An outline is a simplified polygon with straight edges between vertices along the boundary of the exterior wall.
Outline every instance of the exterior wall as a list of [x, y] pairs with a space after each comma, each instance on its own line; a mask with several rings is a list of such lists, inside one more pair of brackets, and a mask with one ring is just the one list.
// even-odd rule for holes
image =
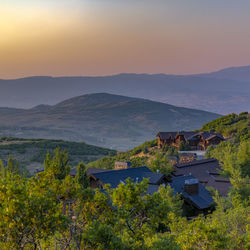
[[174, 141], [175, 140], [169, 139], [161, 139], [159, 136], [158, 138], [158, 148], [162, 148], [166, 145], [171, 146], [169, 145], [173, 145]]
[[96, 189], [97, 188], [102, 188], [102, 183], [100, 183], [100, 181], [93, 179], [95, 178], [90, 177], [90, 188]]
[[158, 148], [162, 148], [163, 143], [161, 139], [160, 138], [159, 136], [158, 139]]
[[217, 145], [222, 141], [224, 141], [222, 139], [216, 136], [216, 137], [213, 138], [209, 140], [206, 140], [206, 148], [211, 145]]

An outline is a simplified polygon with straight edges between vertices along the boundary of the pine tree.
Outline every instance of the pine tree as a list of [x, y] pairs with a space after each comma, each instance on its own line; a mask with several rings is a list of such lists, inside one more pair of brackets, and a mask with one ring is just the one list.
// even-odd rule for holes
[[44, 163], [45, 167], [45, 171], [49, 171], [52, 172], [56, 179], [62, 180], [63, 179], [68, 175], [70, 171], [69, 158], [68, 153], [65, 151], [67, 150], [61, 151], [60, 148], [56, 148], [54, 152], [54, 155], [52, 159], [49, 153], [48, 153], [46, 157], [46, 159]]
[[9, 156], [7, 166], [7, 168], [6, 168], [8, 172], [12, 175], [20, 174], [20, 170], [18, 164], [19, 163], [15, 163], [12, 158], [10, 154]]
[[77, 183], [83, 188], [87, 188], [89, 185], [89, 179], [87, 175], [86, 168], [85, 164], [82, 162], [80, 162], [77, 168], [77, 173], [75, 178], [76, 182]]

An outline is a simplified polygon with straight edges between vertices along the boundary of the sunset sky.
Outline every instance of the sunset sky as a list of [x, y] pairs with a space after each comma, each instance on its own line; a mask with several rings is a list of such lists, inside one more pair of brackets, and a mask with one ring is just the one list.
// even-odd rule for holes
[[213, 71], [227, 67], [245, 65], [250, 65], [250, 0], [244, 0], [122, 0], [0, 0], [0, 78], [14, 78], [35, 75], [69, 76], [76, 75], [105, 75], [128, 72], [143, 73], [158, 73], [187, 74]]

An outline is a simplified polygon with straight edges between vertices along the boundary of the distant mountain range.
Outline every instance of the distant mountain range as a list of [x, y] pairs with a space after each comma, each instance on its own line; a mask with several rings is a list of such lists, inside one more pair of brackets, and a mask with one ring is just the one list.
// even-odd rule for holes
[[220, 116], [218, 114], [192, 109], [184, 108], [143, 99], [101, 93], [80, 96], [64, 101], [52, 106], [44, 105], [40, 105], [30, 109], [0, 108], [0, 136], [8, 136], [26, 138], [38, 138], [61, 139], [73, 141], [83, 141], [90, 144], [122, 150], [126, 150], [142, 143], [147, 140], [154, 139], [158, 131], [199, 129], [205, 123]]
[[236, 112], [249, 111], [250, 107], [250, 66], [224, 69], [220, 71], [206, 74], [190, 75], [171, 75], [159, 74], [155, 75], [143, 74], [123, 74], [111, 76], [97, 77], [30, 77], [21, 79], [9, 80], [0, 80], [0, 106], [22, 108], [30, 108], [42, 103], [52, 105], [69, 98], [85, 94], [96, 93], [102, 92], [148, 99], [185, 107], [205, 110], [222, 114]]

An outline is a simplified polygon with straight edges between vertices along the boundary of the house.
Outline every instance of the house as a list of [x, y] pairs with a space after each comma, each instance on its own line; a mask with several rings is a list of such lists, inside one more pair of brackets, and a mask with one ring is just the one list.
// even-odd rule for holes
[[178, 132], [160, 132], [157, 134], [158, 140], [158, 146], [159, 148], [163, 148], [166, 145], [171, 145], [175, 144], [175, 139]]
[[179, 159], [180, 157], [179, 163], [191, 162], [197, 160], [197, 155], [196, 153], [188, 152], [184, 152], [186, 153], [181, 152], [180, 155]]
[[220, 142], [224, 140], [224, 137], [220, 134], [216, 133], [212, 131], [201, 131], [197, 132], [193, 131], [181, 131], [179, 132], [160, 132], [157, 134], [158, 140], [158, 146], [159, 148], [163, 148], [165, 146], [174, 146], [179, 149], [181, 144], [184, 144], [188, 145], [191, 150], [205, 150], [211, 145], [216, 145], [220, 143]]
[[147, 193], [151, 195], [158, 191], [161, 184], [170, 185], [173, 189], [175, 193], [180, 193], [184, 201], [184, 215], [191, 214], [187, 212], [191, 206], [194, 210], [191, 215], [196, 215], [202, 212], [206, 213], [211, 207], [213, 200], [210, 194], [205, 188], [195, 177], [190, 175], [177, 177], [173, 176], [172, 175], [171, 180], [164, 175], [157, 173], [152, 172], [151, 170], [146, 167], [138, 167], [136, 168], [132, 168], [117, 170], [106, 170], [99, 172], [99, 170], [93, 171], [89, 174], [90, 182], [90, 186], [93, 188], [98, 188], [103, 189], [105, 184], [109, 184], [111, 188], [115, 188], [121, 183], [126, 183], [126, 179], [129, 178], [134, 182], [140, 183], [144, 178], [148, 178], [149, 180]]
[[122, 169], [126, 169], [131, 167], [131, 162], [127, 161], [116, 161], [114, 166], [116, 170]]
[[111, 170], [93, 173], [93, 172], [89, 175], [90, 181], [90, 186], [93, 188], [103, 188], [105, 184], [110, 184], [111, 188], [115, 188], [121, 183], [126, 183], [126, 179], [130, 178], [133, 182], [141, 182], [144, 178], [148, 178], [149, 180], [149, 185], [158, 185], [165, 183], [166, 178], [164, 175], [157, 173], [152, 172], [151, 170], [146, 167], [138, 167], [136, 168], [132, 168], [117, 170]]
[[[201, 213], [206, 213], [212, 208], [213, 204], [213, 199], [206, 188], [200, 183], [198, 179], [191, 175], [187, 175], [189, 176], [184, 176], [176, 177], [172, 178], [170, 185], [174, 192], [180, 194], [184, 200], [183, 211], [183, 215], [187, 216], [188, 215], [196, 216]], [[190, 207], [194, 208], [190, 215]]]
[[101, 172], [110, 171], [111, 169], [96, 168], [87, 168], [86, 172], [89, 177], [92, 173], [93, 174]]
[[175, 165], [174, 171], [172, 174], [173, 177], [186, 176], [192, 175], [193, 176], [199, 180], [201, 184], [205, 187], [212, 187], [217, 190], [222, 196], [226, 196], [231, 186], [232, 186], [229, 179], [225, 178], [220, 175], [220, 171], [222, 171], [222, 169], [220, 168], [218, 160], [217, 160], [213, 158], [198, 160], [195, 161], [178, 164]]

